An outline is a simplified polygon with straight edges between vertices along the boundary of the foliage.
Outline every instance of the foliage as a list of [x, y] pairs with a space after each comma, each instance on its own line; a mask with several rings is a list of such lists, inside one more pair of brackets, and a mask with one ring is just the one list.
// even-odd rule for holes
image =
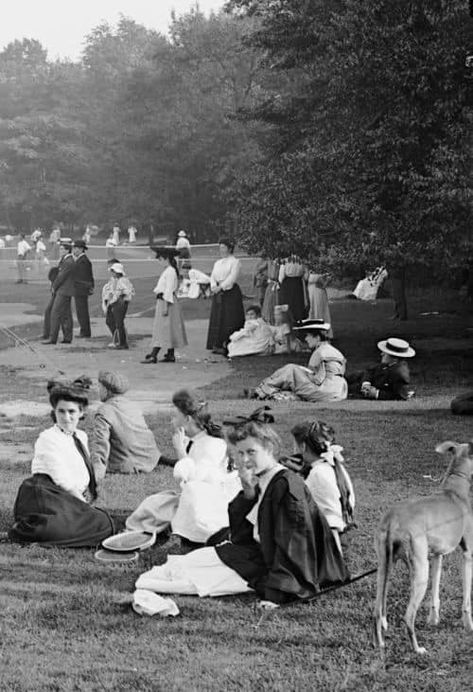
[[228, 4], [238, 14], [257, 16], [260, 22], [250, 38], [250, 44], [260, 50], [271, 69], [290, 77], [285, 88], [272, 90], [263, 106], [241, 114], [270, 123], [276, 136], [268, 145], [263, 163], [253, 167], [251, 178], [243, 183], [240, 210], [244, 241], [253, 250], [266, 251], [274, 255], [294, 249], [315, 261], [344, 268], [354, 262], [397, 264], [421, 261], [433, 266], [458, 258], [459, 239], [469, 237], [472, 220], [472, 82], [464, 67], [466, 55], [473, 45], [472, 24], [468, 17], [466, 3], [423, 0], [371, 0], [367, 2], [320, 0], [294, 3], [289, 0], [234, 0]]

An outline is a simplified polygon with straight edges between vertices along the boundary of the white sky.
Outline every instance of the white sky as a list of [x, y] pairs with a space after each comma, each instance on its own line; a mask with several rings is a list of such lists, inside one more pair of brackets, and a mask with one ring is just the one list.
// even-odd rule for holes
[[[170, 23], [170, 15], [173, 8], [179, 16], [195, 6], [197, 0], [9, 0], [3, 0], [0, 18], [0, 50], [4, 49], [7, 44], [16, 39], [30, 38], [39, 40], [48, 53], [50, 59], [63, 58], [78, 59], [82, 49], [82, 42], [91, 29], [104, 21], [114, 25], [122, 14], [149, 28], [165, 34]], [[211, 10], [217, 11], [223, 7], [225, 0], [198, 0], [199, 9], [208, 15]]]

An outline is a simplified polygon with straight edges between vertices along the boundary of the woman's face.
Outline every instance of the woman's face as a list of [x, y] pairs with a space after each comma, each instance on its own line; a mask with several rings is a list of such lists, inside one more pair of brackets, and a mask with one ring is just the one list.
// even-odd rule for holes
[[231, 254], [229, 249], [227, 245], [223, 243], [220, 243], [219, 245], [219, 249], [220, 255], [222, 258], [227, 257]]
[[277, 462], [274, 456], [272, 446], [264, 447], [261, 442], [257, 439], [250, 437], [242, 441], [237, 442], [235, 446], [235, 451], [236, 463], [239, 468], [243, 468], [251, 470], [258, 476], [273, 467]]
[[305, 337], [305, 341], [309, 348], [313, 350], [318, 347], [318, 346], [321, 342], [320, 336], [316, 334], [314, 334], [308, 333]]
[[184, 414], [175, 406], [173, 406], [171, 417], [171, 424], [174, 430], [176, 431], [182, 428], [186, 431], [190, 421], [190, 417]]
[[74, 433], [82, 416], [82, 407], [76, 402], [66, 401], [62, 399], [58, 401], [54, 410], [57, 424], [64, 432]]
[[246, 313], [246, 319], [249, 320], [254, 320], [258, 318], [258, 317], [255, 311], [250, 309]]

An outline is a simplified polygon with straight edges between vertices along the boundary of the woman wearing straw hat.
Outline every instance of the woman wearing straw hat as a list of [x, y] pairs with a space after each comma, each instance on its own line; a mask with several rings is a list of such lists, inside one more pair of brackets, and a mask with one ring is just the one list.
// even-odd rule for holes
[[294, 364], [287, 364], [262, 381], [255, 390], [250, 390], [246, 392], [250, 398], [269, 399], [280, 399], [295, 398], [311, 402], [328, 401], [339, 401], [347, 398], [347, 383], [344, 377], [346, 360], [342, 353], [328, 342], [327, 335], [330, 329], [330, 324], [320, 319], [306, 319], [294, 326], [294, 333], [300, 338], [313, 350], [307, 367]]
[[113, 341], [109, 344], [109, 348], [124, 349], [129, 348], [125, 326], [125, 318], [129, 304], [134, 294], [134, 288], [130, 280], [126, 277], [123, 265], [118, 262], [114, 262], [109, 268], [111, 278], [104, 286], [102, 290], [102, 309], [105, 315], [106, 324], [113, 336]]
[[411, 348], [408, 342], [402, 339], [391, 337], [377, 343], [378, 348], [381, 352], [381, 362], [362, 373], [354, 373], [348, 377], [350, 389], [355, 395], [360, 394], [365, 398], [384, 400], [406, 400], [414, 396], [414, 390], [410, 382], [410, 374], [407, 360], [415, 356], [415, 350]]

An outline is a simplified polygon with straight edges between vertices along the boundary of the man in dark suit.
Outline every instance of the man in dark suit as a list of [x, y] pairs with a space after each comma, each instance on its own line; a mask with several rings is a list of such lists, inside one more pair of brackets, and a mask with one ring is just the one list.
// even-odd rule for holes
[[88, 300], [94, 289], [94, 280], [91, 262], [85, 253], [87, 246], [84, 240], [80, 239], [74, 241], [72, 249], [72, 253], [75, 261], [74, 284], [74, 294], [76, 309], [80, 330], [79, 338], [91, 338], [91, 333]]
[[[51, 296], [44, 313], [43, 330], [42, 340], [49, 340], [50, 336], [51, 322], [51, 316], [52, 308], [54, 303], [55, 295], [52, 289], [53, 284], [59, 273], [63, 259], [67, 254], [71, 254], [72, 240], [68, 238], [63, 238], [62, 241], [63, 244], [59, 244], [59, 238], [57, 245], [60, 257], [58, 265], [51, 268], [48, 273], [48, 278], [51, 284]], [[66, 334], [67, 332], [67, 323], [66, 325]], [[63, 339], [64, 335], [64, 327], [63, 330]]]
[[71, 343], [73, 334], [73, 324], [71, 306], [71, 299], [74, 294], [74, 275], [76, 266], [72, 253], [72, 241], [69, 239], [61, 239], [60, 244], [66, 251], [60, 262], [59, 269], [57, 276], [52, 283], [52, 291], [54, 298], [51, 311], [49, 339], [42, 342], [44, 344], [56, 344], [60, 328], [62, 326], [64, 337], [62, 343]]

